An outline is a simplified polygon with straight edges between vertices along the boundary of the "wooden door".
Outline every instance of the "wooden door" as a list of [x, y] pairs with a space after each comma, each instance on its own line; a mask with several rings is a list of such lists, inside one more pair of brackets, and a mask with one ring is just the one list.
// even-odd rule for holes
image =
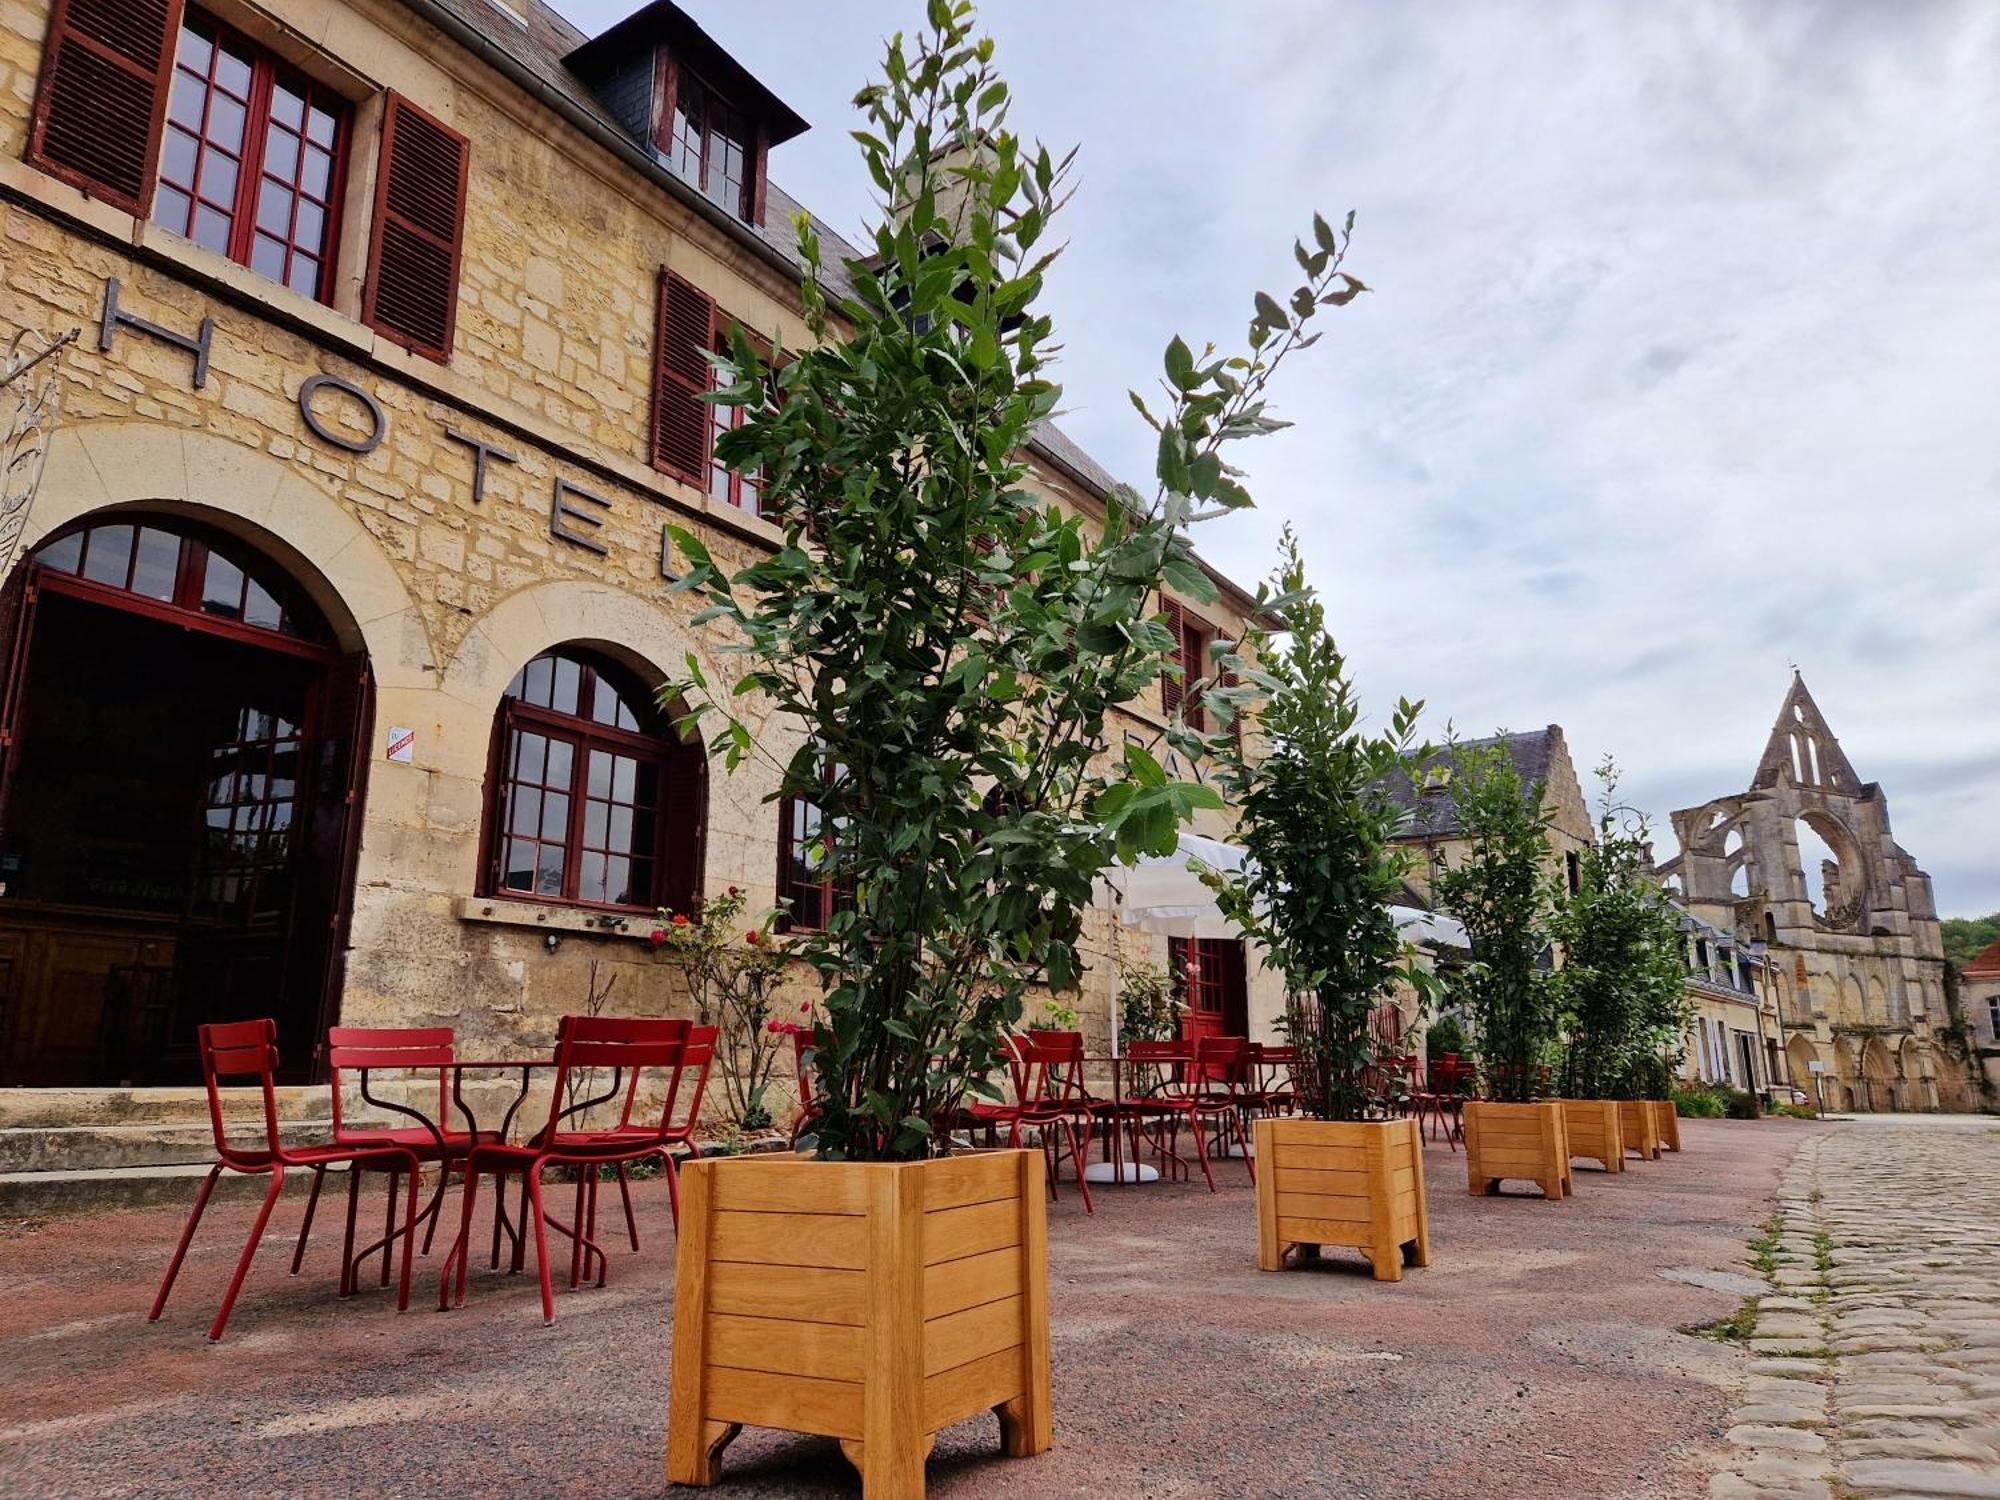
[[1247, 1036], [1247, 968], [1242, 942], [1234, 939], [1170, 939], [1170, 965], [1185, 1007], [1181, 1020], [1181, 1038], [1190, 1041], [1206, 1036]]

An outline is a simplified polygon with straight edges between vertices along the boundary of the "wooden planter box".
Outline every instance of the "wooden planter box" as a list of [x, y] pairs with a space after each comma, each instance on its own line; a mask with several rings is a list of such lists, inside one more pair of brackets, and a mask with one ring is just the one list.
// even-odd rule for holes
[[1624, 1143], [1619, 1106], [1615, 1100], [1562, 1100], [1562, 1104], [1571, 1160], [1580, 1157], [1599, 1161], [1606, 1172], [1621, 1173], [1624, 1169]]
[[1510, 1179], [1536, 1182], [1550, 1201], [1559, 1201], [1574, 1189], [1564, 1110], [1560, 1102], [1510, 1103], [1476, 1100], [1465, 1104], [1463, 1118], [1469, 1189], [1474, 1196], [1497, 1192], [1501, 1181]]
[[1656, 1123], [1656, 1132], [1661, 1148], [1677, 1153], [1682, 1151], [1677, 1108], [1672, 1099], [1650, 1100]]
[[1260, 1269], [1283, 1270], [1287, 1254], [1295, 1248], [1334, 1245], [1363, 1249], [1372, 1261], [1375, 1280], [1400, 1281], [1405, 1260], [1419, 1268], [1429, 1265], [1429, 1242], [1421, 1137], [1416, 1119], [1350, 1122], [1264, 1118], [1253, 1121]]
[[1619, 1110], [1626, 1148], [1644, 1160], [1659, 1160], [1661, 1147], [1654, 1100], [1620, 1101]]
[[915, 1163], [833, 1163], [767, 1156], [697, 1160], [683, 1166], [668, 1441], [668, 1480], [689, 1486], [715, 1483], [721, 1451], [745, 1424], [834, 1437], [861, 1475], [866, 1500], [904, 1500], [924, 1494], [924, 1465], [936, 1432], [986, 1409], [998, 1414], [1004, 1451], [1017, 1458], [1046, 1451], [1051, 1443], [1044, 1158], [1037, 1151], [1000, 1151]]

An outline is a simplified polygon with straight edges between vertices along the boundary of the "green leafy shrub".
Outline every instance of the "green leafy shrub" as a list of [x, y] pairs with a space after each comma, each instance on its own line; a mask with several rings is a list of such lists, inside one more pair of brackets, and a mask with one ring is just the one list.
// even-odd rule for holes
[[1185, 1006], [1169, 973], [1153, 963], [1120, 961], [1117, 966], [1120, 1000], [1120, 1035], [1129, 1040], [1161, 1041], [1171, 1040], [1178, 1036]]
[[1455, 1016], [1444, 1015], [1432, 1022], [1426, 1033], [1426, 1056], [1432, 1063], [1449, 1053], [1463, 1058], [1467, 1055], [1468, 1043], [1463, 1027]]
[[1315, 217], [1312, 249], [1296, 246], [1304, 282], [1284, 301], [1258, 292], [1243, 355], [1168, 343], [1158, 412], [1132, 399], [1157, 436], [1153, 493], [1117, 486], [1099, 524], [1029, 487], [1028, 444], [1060, 405], [1051, 319], [1035, 305], [1054, 254], [1043, 240], [1066, 194], [1069, 163], [1009, 129], [1010, 94], [964, 0], [930, 0], [924, 32], [888, 41], [882, 76], [855, 96], [866, 128], [853, 132], [878, 193], [879, 219], [842, 276], [828, 275], [812, 221], [796, 218], [807, 347], [764, 355], [735, 327], [709, 400], [742, 416], [714, 445], [719, 464], [762, 477], [763, 506], [785, 533], [781, 547], [735, 569], [684, 526], [669, 531], [687, 566], [680, 581], [740, 672], [712, 684], [695, 654], [662, 691], [731, 771], [758, 757], [774, 772], [771, 794], [814, 808], [826, 837], [814, 861], [852, 899], [820, 928], [790, 935], [787, 950], [820, 980], [813, 1151], [830, 1160], [915, 1160], [949, 1152], [949, 1126], [970, 1093], [995, 1097], [1002, 1035], [1019, 1024], [1030, 992], [1073, 993], [1082, 967], [1080, 935], [1098, 875], [1113, 862], [1171, 854], [1190, 815], [1223, 804], [1213, 787], [1168, 774], [1166, 744], [1191, 757], [1202, 743], [1181, 719], [1150, 741], [1126, 734], [1114, 716], [1180, 670], [1178, 636], [1156, 604], [1165, 589], [1198, 606], [1219, 596], [1193, 549], [1192, 524], [1250, 505], [1234, 445], [1282, 427], [1263, 399], [1276, 368], [1317, 339], [1313, 317], [1364, 290], [1338, 267], [1345, 236]]
[[1709, 1084], [1696, 1082], [1676, 1085], [1670, 1093], [1678, 1114], [1685, 1118], [1713, 1119], [1722, 1118], [1726, 1111], [1726, 1104], [1721, 1094]]
[[1771, 1113], [1775, 1116], [1799, 1119], [1814, 1120], [1819, 1118], [1818, 1114], [1810, 1105], [1781, 1102], [1773, 1107]]
[[[1258, 939], [1286, 983], [1285, 1023], [1302, 1110], [1318, 1120], [1356, 1121], [1368, 1118], [1372, 1104], [1367, 1075], [1377, 1053], [1370, 1020], [1400, 982], [1427, 999], [1436, 983], [1397, 928], [1392, 910], [1413, 856], [1396, 838], [1410, 816], [1389, 787], [1430, 749], [1413, 745], [1420, 704], [1399, 700], [1381, 733], [1362, 727], [1362, 707], [1342, 653], [1327, 627], [1325, 605], [1309, 584], [1295, 535], [1287, 525], [1280, 541], [1278, 566], [1259, 596], [1239, 651], [1221, 664], [1262, 696], [1249, 713], [1262, 753], [1252, 759], [1244, 735], [1218, 734], [1209, 747], [1239, 815], [1235, 836], [1248, 855], [1243, 871], [1201, 871], [1221, 909], [1242, 932]], [[1256, 622], [1274, 618], [1284, 627], [1281, 641]]]
[[1755, 1094], [1725, 1084], [1720, 1090], [1724, 1103], [1727, 1118], [1741, 1120], [1753, 1120], [1760, 1117], [1761, 1111]]
[[1544, 867], [1550, 821], [1543, 783], [1523, 784], [1502, 738], [1492, 746], [1451, 746], [1450, 791], [1469, 850], [1460, 865], [1435, 870], [1432, 884], [1441, 906], [1463, 924], [1471, 940], [1472, 960], [1457, 973], [1453, 989], [1475, 1021], [1488, 1098], [1507, 1102], [1530, 1102], [1541, 1094], [1541, 1071], [1558, 1039], [1562, 1015], [1557, 977], [1542, 967], [1557, 893]]

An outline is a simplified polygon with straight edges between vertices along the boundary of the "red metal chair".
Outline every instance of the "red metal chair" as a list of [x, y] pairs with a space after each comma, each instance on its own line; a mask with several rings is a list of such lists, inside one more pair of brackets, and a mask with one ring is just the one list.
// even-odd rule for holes
[[[535, 1236], [542, 1309], [546, 1325], [554, 1321], [553, 1289], [547, 1243], [548, 1226], [573, 1239], [571, 1285], [576, 1285], [595, 1256], [598, 1286], [604, 1284], [607, 1261], [591, 1234], [600, 1168], [661, 1156], [676, 1139], [676, 1098], [690, 1032], [685, 1020], [564, 1016], [559, 1026], [549, 1120], [530, 1142], [514, 1145], [497, 1142], [476, 1144], [466, 1160], [459, 1235], [441, 1270], [440, 1309], [464, 1304], [470, 1239], [479, 1176], [490, 1175], [504, 1194], [507, 1178], [518, 1172], [523, 1179]], [[546, 1211], [542, 1173], [556, 1165], [576, 1166], [582, 1174], [573, 1223], [552, 1219]], [[667, 1074], [658, 1121], [651, 1127], [632, 1123], [638, 1080], [622, 1084], [624, 1069]], [[619, 1125], [603, 1130], [565, 1130], [562, 1123], [571, 1116], [618, 1097], [622, 1091], [627, 1101]], [[566, 1106], [572, 1072], [611, 1068], [614, 1080], [608, 1093]]]
[[1217, 1145], [1227, 1150], [1233, 1137], [1251, 1179], [1255, 1182], [1255, 1167], [1245, 1120], [1252, 1105], [1248, 1043], [1243, 1037], [1207, 1036], [1196, 1038], [1191, 1072], [1195, 1081], [1190, 1097], [1196, 1102], [1190, 1118], [1195, 1125], [1198, 1154], [1211, 1191], [1215, 1191], [1207, 1144], [1200, 1129], [1200, 1122], [1207, 1119]]
[[1294, 1046], [1251, 1042], [1246, 1045], [1251, 1108], [1262, 1115], [1288, 1115], [1296, 1111], [1299, 1092], [1295, 1074], [1296, 1052]]
[[[682, 1021], [682, 1050], [675, 1079], [669, 1084], [665, 1124], [655, 1151], [667, 1178], [672, 1218], [677, 1230], [679, 1218], [678, 1158], [669, 1148], [680, 1145], [690, 1156], [700, 1154], [695, 1137], [718, 1036], [718, 1026], [694, 1026]], [[634, 1072], [620, 1124], [607, 1134], [638, 1138], [650, 1127], [632, 1125], [639, 1072]], [[615, 1166], [632, 1249], [640, 1250], [630, 1194], [627, 1162], [620, 1162]]]
[[1140, 1040], [1128, 1041], [1123, 1052], [1124, 1087], [1118, 1115], [1111, 1128], [1124, 1127], [1130, 1134], [1134, 1164], [1140, 1160], [1142, 1134], [1152, 1139], [1162, 1175], [1186, 1176], [1188, 1165], [1176, 1148], [1180, 1123], [1192, 1121], [1195, 1102], [1189, 1083], [1193, 1058], [1193, 1044], [1180, 1040]]
[[[347, 1164], [351, 1171], [369, 1166], [416, 1175], [418, 1164], [414, 1153], [402, 1146], [362, 1147], [345, 1144], [286, 1146], [281, 1137], [273, 1075], [278, 1064], [276, 1023], [269, 1019], [199, 1026], [198, 1043], [218, 1159], [204, 1180], [150, 1312], [149, 1321], [159, 1320], [215, 1185], [223, 1170], [268, 1175], [272, 1178], [209, 1334], [210, 1341], [219, 1341], [250, 1268], [282, 1186], [286, 1168], [305, 1168], [320, 1174], [329, 1165]], [[262, 1093], [265, 1145], [260, 1149], [231, 1145], [225, 1128], [220, 1091], [223, 1080], [256, 1078]], [[415, 1224], [415, 1192], [406, 1204], [398, 1310], [407, 1308]], [[342, 1293], [353, 1289], [344, 1269]]]
[[[421, 1252], [428, 1255], [441, 1214], [442, 1201], [452, 1173], [461, 1171], [476, 1134], [450, 1128], [455, 1039], [452, 1028], [369, 1028], [333, 1027], [327, 1032], [334, 1142], [363, 1149], [404, 1148], [424, 1164], [437, 1163], [442, 1168], [437, 1189], [417, 1219], [427, 1225]], [[360, 1173], [350, 1173], [343, 1255], [342, 1290], [351, 1291], [359, 1264], [379, 1248], [383, 1257], [382, 1280], [386, 1285], [400, 1170], [389, 1170], [383, 1240], [355, 1257], [353, 1249]], [[437, 1070], [437, 1107], [434, 1117], [372, 1092], [370, 1071], [425, 1072]], [[359, 1092], [367, 1104], [416, 1121], [412, 1126], [353, 1126], [345, 1118], [346, 1073], [359, 1073]], [[293, 1259], [292, 1272], [299, 1271], [312, 1226], [325, 1169], [316, 1169]], [[499, 1139], [495, 1131], [476, 1132], [479, 1141]]]
[[1034, 1127], [1049, 1159], [1048, 1184], [1052, 1199], [1058, 1196], [1056, 1185], [1062, 1146], [1072, 1162], [1086, 1213], [1095, 1213], [1092, 1195], [1084, 1175], [1093, 1122], [1100, 1108], [1083, 1087], [1082, 1033], [1041, 1031], [1002, 1039], [1014, 1098], [1007, 1102], [973, 1101], [967, 1109], [971, 1121], [994, 1130], [1006, 1128], [1009, 1148], [1020, 1147], [1024, 1127]]

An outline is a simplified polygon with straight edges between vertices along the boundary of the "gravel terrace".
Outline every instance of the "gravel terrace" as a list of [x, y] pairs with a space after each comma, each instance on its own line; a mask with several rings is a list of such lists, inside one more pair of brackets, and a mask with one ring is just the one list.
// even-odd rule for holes
[[[1549, 1205], [1530, 1192], [1494, 1200], [1467, 1196], [1462, 1156], [1435, 1145], [1427, 1153], [1435, 1262], [1394, 1285], [1370, 1281], [1359, 1256], [1333, 1250], [1319, 1269], [1259, 1274], [1252, 1197], [1239, 1165], [1218, 1166], [1219, 1195], [1185, 1185], [1103, 1189], [1090, 1219], [1067, 1184], [1050, 1217], [1056, 1449], [1034, 1461], [1001, 1460], [990, 1417], [941, 1433], [928, 1477], [935, 1496], [1340, 1496], [1352, 1500], [1704, 1495], [1724, 1457], [1754, 1355], [1680, 1330], [1730, 1315], [1752, 1289], [1747, 1242], [1770, 1215], [1793, 1155], [1825, 1141], [1824, 1173], [1872, 1126], [1684, 1121], [1685, 1153], [1610, 1176], [1578, 1164], [1576, 1198]], [[212, 1208], [162, 1323], [148, 1327], [143, 1315], [180, 1223], [180, 1209], [119, 1212], [1, 1228], [0, 1492], [11, 1497], [174, 1494], [639, 1496], [661, 1494], [672, 1274], [664, 1183], [639, 1185], [644, 1253], [614, 1248], [609, 1288], [558, 1293], [556, 1326], [541, 1327], [532, 1279], [476, 1270], [464, 1311], [434, 1312], [437, 1258], [420, 1263], [412, 1311], [398, 1318], [389, 1292], [370, 1287], [348, 1303], [333, 1296], [339, 1212], [323, 1213], [301, 1277], [284, 1274], [302, 1200], [284, 1201], [222, 1345], [202, 1337], [252, 1212], [244, 1202]], [[831, 1442], [751, 1430], [727, 1452], [720, 1496], [854, 1496], [860, 1487]]]

